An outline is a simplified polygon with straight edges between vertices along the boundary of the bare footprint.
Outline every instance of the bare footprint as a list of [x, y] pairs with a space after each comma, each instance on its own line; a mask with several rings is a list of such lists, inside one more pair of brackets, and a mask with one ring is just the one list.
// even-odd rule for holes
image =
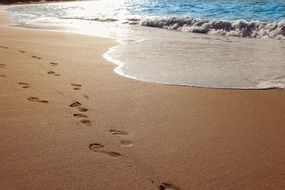
[[2, 74], [0, 74], [0, 77], [6, 77], [6, 75]]
[[133, 145], [132, 141], [128, 140], [120, 140], [120, 144], [123, 146], [125, 146], [129, 147]]
[[173, 185], [169, 183], [161, 183], [160, 187], [159, 185], [159, 190], [178, 190], [181, 188], [177, 188], [179, 187]]
[[32, 55], [34, 56], [30, 56], [32, 57], [30, 58], [39, 59], [39, 60], [43, 58], [36, 56]]
[[77, 84], [72, 83], [71, 85], [73, 88], [73, 90], [80, 90], [80, 89], [82, 86], [83, 85]]
[[89, 126], [91, 126], [91, 121], [87, 119], [84, 119], [79, 122], [79, 123]]
[[73, 114], [74, 117], [79, 118], [88, 118], [88, 116], [84, 114], [78, 113], [80, 114]]
[[119, 136], [124, 136], [128, 135], [128, 132], [118, 130], [114, 129], [111, 129], [108, 131], [112, 133], [112, 135]]
[[[114, 129], [109, 130], [110, 133], [115, 136], [122, 137], [126, 137], [128, 134], [128, 132], [118, 130]], [[133, 145], [132, 141], [131, 141], [127, 139], [123, 139], [119, 138], [120, 143], [122, 146], [126, 146], [129, 147]]]
[[89, 110], [87, 108], [79, 107], [76, 108], [76, 109], [81, 112], [87, 112]]
[[103, 145], [96, 143], [91, 144], [89, 145], [89, 149], [97, 153], [102, 153], [108, 155], [112, 157], [117, 157], [122, 156], [120, 153], [116, 152], [103, 150], [104, 146]]
[[48, 71], [47, 74], [55, 74], [55, 72], [53, 71]]
[[20, 53], [25, 53], [27, 52], [23, 50], [19, 50]]
[[83, 105], [79, 102], [78, 101], [74, 102], [68, 106], [74, 108], [81, 112], [86, 112], [89, 110], [87, 108], [81, 107]]
[[18, 83], [22, 88], [30, 88], [29, 84], [27, 83], [22, 82]]
[[104, 151], [104, 153], [112, 157], [117, 157], [121, 156], [121, 154], [117, 152], [109, 151]]
[[59, 64], [55, 62], [50, 62], [51, 67], [52, 66], [55, 66]]
[[6, 64], [0, 64], [0, 68], [2, 68], [6, 67]]
[[10, 48], [6, 46], [2, 46], [1, 44], [0, 48], [4, 49], [8, 49]]
[[28, 100], [32, 102], [46, 103], [48, 103], [48, 101], [46, 100], [42, 100], [36, 97], [28, 97]]
[[47, 74], [55, 76], [61, 76], [53, 71], [48, 71]]
[[70, 107], [77, 107], [82, 105], [80, 102], [76, 101], [77, 102], [73, 102], [73, 103], [68, 106]]

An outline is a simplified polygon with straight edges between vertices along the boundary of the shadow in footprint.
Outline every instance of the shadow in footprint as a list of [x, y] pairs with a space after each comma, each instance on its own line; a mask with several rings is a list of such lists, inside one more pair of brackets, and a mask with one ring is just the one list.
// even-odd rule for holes
[[100, 144], [96, 143], [91, 144], [89, 145], [89, 149], [97, 153], [102, 153], [112, 157], [117, 157], [122, 156], [120, 153], [116, 152], [103, 150], [104, 146]]
[[169, 183], [161, 183], [160, 187], [159, 185], [159, 190], [180, 190], [180, 188], [177, 188], [179, 187], [173, 185]]
[[30, 97], [29, 96], [28, 101], [35, 102], [44, 103], [48, 103], [48, 101], [46, 100], [42, 100], [36, 97]]
[[0, 77], [6, 77], [6, 75], [2, 74], [0, 74]]
[[61, 76], [53, 71], [48, 71], [47, 74], [55, 76]]
[[27, 83], [22, 82], [18, 83], [22, 88], [30, 88], [29, 84]]
[[0, 64], [0, 68], [2, 68], [6, 67], [6, 64]]
[[33, 55], [33, 56], [30, 57], [34, 59], [39, 59], [39, 60], [43, 58], [36, 56]]
[[51, 67], [52, 66], [55, 66], [59, 64], [55, 62], [50, 62]]
[[73, 103], [68, 106], [70, 107], [78, 107], [82, 105], [80, 102], [76, 101], [77, 102], [73, 102]]
[[84, 114], [73, 114], [74, 117], [79, 118], [88, 118], [88, 116]]
[[79, 107], [77, 107], [77, 110], [81, 112], [87, 112], [89, 110], [87, 108]]
[[10, 48], [6, 46], [2, 46], [1, 44], [0, 48], [4, 49], [8, 49]]
[[80, 123], [84, 125], [91, 126], [91, 121], [87, 119], [84, 119], [79, 122]]
[[83, 105], [79, 102], [78, 101], [74, 102], [68, 106], [74, 108], [81, 112], [86, 112], [89, 110], [87, 108], [81, 107]]
[[72, 83], [71, 85], [73, 88], [73, 90], [80, 90], [82, 86], [83, 85], [77, 84]]
[[108, 131], [112, 133], [112, 135], [119, 136], [124, 136], [128, 135], [128, 132], [118, 130], [114, 129], [111, 129]]
[[19, 50], [19, 52], [24, 54], [25, 53], [27, 52], [23, 50]]

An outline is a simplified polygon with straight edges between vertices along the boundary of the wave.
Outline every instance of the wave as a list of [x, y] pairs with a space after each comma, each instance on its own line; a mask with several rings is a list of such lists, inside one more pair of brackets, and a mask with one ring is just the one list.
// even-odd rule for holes
[[214, 20], [208, 21], [210, 20], [201, 20], [188, 17], [181, 18], [175, 17], [170, 18], [162, 19], [152, 19], [142, 20], [139, 24], [143, 26], [154, 27], [185, 32], [199, 33], [208, 34], [216, 34], [221, 35], [242, 37], [257, 38], [266, 38], [285, 39], [285, 20], [278, 22], [268, 23], [256, 21], [236, 20], [237, 21]]
[[120, 20], [115, 18], [102, 18], [96, 17], [92, 18], [80, 17], [60, 17], [63, 19], [74, 19], [94, 21], [101, 22], [120, 22], [123, 24], [133, 25], [137, 25], [149, 27], [153, 27], [184, 32], [221, 35], [228, 36], [244, 37], [253, 38], [268, 38], [284, 40], [285, 38], [285, 20], [277, 22], [268, 23], [264, 22], [255, 21], [237, 20], [233, 21], [219, 20], [207, 20], [197, 19], [189, 17], [182, 17], [160, 18], [151, 18], [147, 19], [129, 18], [124, 20]]

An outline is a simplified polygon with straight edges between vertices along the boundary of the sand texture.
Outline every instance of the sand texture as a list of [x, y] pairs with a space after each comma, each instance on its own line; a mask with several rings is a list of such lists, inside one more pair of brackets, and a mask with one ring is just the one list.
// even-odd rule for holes
[[0, 26], [0, 169], [0, 190], [74, 189], [119, 190], [166, 190], [254, 190], [285, 190], [285, 90], [263, 90], [255, 91], [203, 89], [146, 83], [121, 77], [113, 72], [114, 66], [101, 56], [116, 43], [111, 40], [74, 34]]

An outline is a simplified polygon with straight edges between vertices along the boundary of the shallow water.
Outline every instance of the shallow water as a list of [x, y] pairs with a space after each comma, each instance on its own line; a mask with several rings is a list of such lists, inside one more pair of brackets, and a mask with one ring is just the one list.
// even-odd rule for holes
[[273, 2], [266, 0], [213, 0], [191, 0], [178, 1], [170, 0], [147, 0], [143, 1], [133, 0], [98, 0], [100, 1], [57, 3], [9, 7], [9, 11], [13, 12], [16, 25], [44, 27], [55, 27], [61, 30], [69, 31], [92, 35], [117, 38], [120, 44], [106, 53], [105, 57], [118, 65], [115, 71], [124, 76], [141, 80], [168, 84], [218, 88], [239, 88], [248, 89], [271, 88], [285, 88], [285, 0], [277, 0]]
[[[228, 37], [222, 37], [194, 34], [183, 34], [176, 32], [162, 31], [158, 29], [147, 29], [150, 31], [137, 31], [138, 35], [144, 37], [144, 41], [134, 41], [119, 45], [111, 49], [105, 56], [119, 65], [115, 70], [119, 74], [136, 79], [166, 84], [194, 86], [199, 87], [224, 88], [256, 89], [267, 88], [285, 88], [285, 45], [284, 41], [266, 39], [255, 39]], [[132, 30], [140, 30], [135, 28]]]

